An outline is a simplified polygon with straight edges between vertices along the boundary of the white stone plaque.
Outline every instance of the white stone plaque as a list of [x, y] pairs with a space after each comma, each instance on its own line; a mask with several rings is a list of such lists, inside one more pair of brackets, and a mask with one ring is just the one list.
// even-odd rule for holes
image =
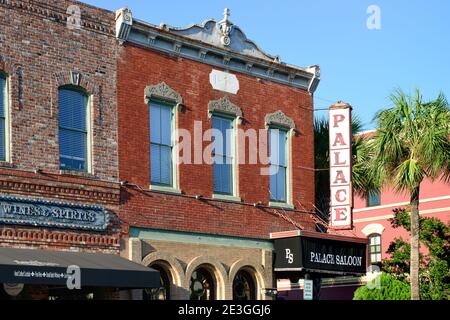
[[237, 94], [239, 90], [239, 81], [236, 76], [236, 75], [221, 71], [217, 70], [213, 70], [210, 74], [210, 82], [213, 88], [213, 89], [233, 94]]

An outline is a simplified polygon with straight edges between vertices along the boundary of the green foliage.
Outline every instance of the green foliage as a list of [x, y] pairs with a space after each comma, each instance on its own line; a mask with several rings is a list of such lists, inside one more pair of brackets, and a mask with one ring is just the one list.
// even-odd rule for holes
[[[420, 235], [420, 242], [425, 245], [429, 251], [429, 253], [432, 257], [445, 260], [449, 263], [450, 255], [450, 227], [437, 218], [427, 218], [419, 217]], [[390, 219], [390, 223], [394, 229], [399, 228], [403, 228], [409, 232], [410, 230], [410, 213], [405, 209], [394, 209], [394, 218]], [[395, 252], [388, 252], [393, 254]]]
[[420, 226], [420, 239], [423, 244], [425, 244], [433, 258], [444, 260], [448, 263], [450, 258], [450, 227], [444, 224], [443, 222], [436, 218], [425, 218], [421, 219]]
[[[355, 292], [353, 300], [410, 300], [410, 290], [409, 285], [402, 281], [398, 280], [394, 277], [386, 273], [382, 273], [379, 279], [375, 278], [368, 285], [358, 288]], [[380, 286], [377, 286], [377, 281], [379, 281]]]
[[386, 253], [390, 255], [390, 259], [383, 260], [382, 270], [398, 279], [406, 282], [409, 276], [410, 264], [410, 245], [402, 239], [396, 238], [390, 245]]
[[[450, 296], [450, 273], [449, 269], [450, 265], [449, 261], [450, 257], [450, 226], [446, 225], [438, 219], [434, 218], [421, 218], [419, 223], [420, 225], [420, 241], [428, 250], [428, 255], [424, 256], [420, 255], [420, 291], [421, 299], [430, 300], [447, 300]], [[383, 271], [406, 283], [409, 281], [410, 256], [410, 244], [401, 239], [396, 238], [390, 245], [387, 251], [390, 258], [383, 261]], [[403, 228], [410, 231], [410, 213], [404, 209], [396, 209], [394, 212], [394, 218], [390, 219], [391, 225], [395, 228]]]
[[[411, 240], [413, 245], [410, 249], [410, 267], [412, 299], [419, 299], [420, 265], [419, 249], [417, 243], [412, 240], [419, 240], [437, 253], [438, 249], [431, 236], [427, 241], [420, 234], [421, 225], [418, 211], [420, 186], [425, 177], [433, 180], [440, 179], [450, 182], [450, 109], [445, 97], [441, 94], [435, 99], [425, 103], [418, 89], [414, 95], [407, 96], [403, 91], [399, 90], [390, 96], [393, 107], [379, 112], [375, 117], [378, 127], [375, 137], [371, 145], [373, 155], [370, 159], [370, 177], [381, 186], [387, 185], [394, 188], [400, 192], [407, 191], [411, 195], [410, 208], [413, 215], [411, 221], [414, 225], [405, 222], [406, 215], [399, 217], [398, 224], [403, 223], [406, 229], [410, 231]], [[388, 267], [402, 270], [402, 265], [388, 263]], [[445, 249], [437, 254], [445, 256]], [[439, 259], [434, 254], [431, 259]], [[435, 222], [426, 222], [432, 225]]]
[[421, 299], [428, 300], [448, 300], [450, 297], [450, 281], [449, 266], [448, 262], [443, 260], [437, 259], [431, 259], [427, 265], [425, 269], [421, 270], [420, 276], [421, 286]]
[[379, 126], [373, 142], [373, 155], [371, 167], [371, 176], [381, 185], [388, 184], [400, 191], [407, 191], [411, 192], [419, 187], [424, 178], [436, 179], [441, 178], [450, 179], [450, 143], [449, 139], [450, 133], [450, 109], [445, 98], [441, 93], [435, 100], [424, 102], [418, 89], [413, 96], [408, 96], [403, 92], [399, 90], [391, 96], [392, 108], [381, 111], [376, 115], [375, 120]]

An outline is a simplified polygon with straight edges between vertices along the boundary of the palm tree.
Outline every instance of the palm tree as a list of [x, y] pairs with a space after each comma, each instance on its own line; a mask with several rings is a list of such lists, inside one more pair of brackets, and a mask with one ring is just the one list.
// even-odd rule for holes
[[433, 180], [442, 179], [449, 181], [450, 175], [450, 109], [445, 97], [441, 94], [434, 100], [425, 103], [418, 89], [413, 96], [408, 96], [403, 92], [399, 90], [389, 97], [394, 107], [379, 112], [374, 119], [378, 125], [378, 129], [372, 142], [373, 154], [371, 158], [371, 177], [381, 185], [388, 185], [398, 192], [408, 192], [410, 196], [411, 218], [410, 240], [411, 244], [410, 280], [411, 286], [411, 300], [420, 300], [419, 267], [419, 200], [421, 183], [426, 178]]
[[[324, 220], [328, 222], [329, 216], [330, 197], [329, 170], [330, 163], [329, 156], [329, 124], [327, 118], [317, 118], [314, 124], [315, 158], [315, 168], [317, 169], [315, 175], [315, 201], [318, 215]], [[352, 133], [354, 137], [352, 143], [353, 160], [352, 171], [352, 177], [354, 192], [364, 197], [370, 192], [377, 191], [378, 189], [371, 177], [369, 173], [369, 166], [370, 150], [368, 141], [361, 136], [356, 135], [362, 131], [362, 123], [358, 117], [352, 117]]]

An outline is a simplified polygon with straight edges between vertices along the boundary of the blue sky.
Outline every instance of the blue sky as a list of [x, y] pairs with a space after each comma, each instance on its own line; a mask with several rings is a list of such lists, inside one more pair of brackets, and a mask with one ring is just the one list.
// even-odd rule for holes
[[[366, 129], [373, 129], [372, 119], [378, 109], [389, 107], [389, 94], [398, 87], [410, 93], [416, 88], [420, 88], [425, 98], [432, 98], [442, 91], [450, 101], [450, 1], [438, 0], [350, 0], [343, 1], [321, 0], [281, 0], [277, 1], [243, 0], [204, 1], [194, 0], [146, 1], [130, 0], [85, 0], [84, 2], [111, 10], [115, 10], [126, 5], [132, 9], [134, 17], [156, 24], [164, 22], [174, 26], [180, 26], [202, 22], [208, 18], [222, 19], [224, 6], [231, 8], [231, 20], [237, 25], [266, 52], [280, 55], [282, 61], [299, 66], [321, 65], [322, 79], [315, 96], [315, 108], [328, 107], [333, 101], [342, 100], [354, 105], [354, 113], [362, 119]], [[381, 11], [381, 30], [369, 30], [365, 24], [370, 15], [366, 12], [369, 5], [377, 5]], [[325, 115], [325, 112], [317, 112], [317, 116]]]

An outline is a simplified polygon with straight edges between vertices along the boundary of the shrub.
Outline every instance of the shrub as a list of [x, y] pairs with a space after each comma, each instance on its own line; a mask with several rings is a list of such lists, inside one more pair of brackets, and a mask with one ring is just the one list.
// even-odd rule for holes
[[[365, 286], [358, 288], [355, 292], [353, 300], [410, 300], [411, 295], [410, 292], [410, 288], [408, 284], [402, 281], [396, 279], [388, 274], [382, 273], [380, 277], [373, 279], [370, 283]], [[375, 285], [378, 280], [381, 286]]]

